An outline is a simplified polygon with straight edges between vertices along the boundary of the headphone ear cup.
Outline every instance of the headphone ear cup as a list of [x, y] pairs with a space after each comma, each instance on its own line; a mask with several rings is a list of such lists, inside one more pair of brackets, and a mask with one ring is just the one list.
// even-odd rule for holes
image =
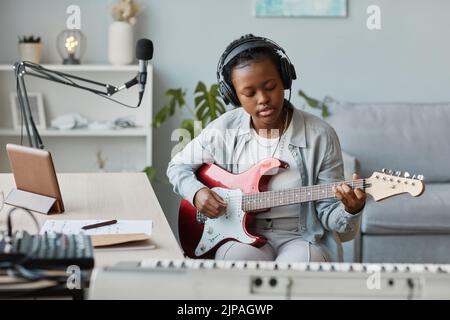
[[290, 89], [292, 84], [292, 78], [290, 65], [289, 61], [285, 58], [284, 57], [280, 59], [280, 63], [281, 75], [283, 83], [284, 89]]
[[230, 102], [227, 96], [226, 91], [225, 84], [221, 81], [219, 84], [219, 92], [222, 98], [223, 101], [227, 106]]
[[219, 85], [222, 95], [223, 99], [225, 104], [230, 104], [230, 103], [235, 106], [239, 106], [240, 104], [238, 99], [235, 94], [234, 90], [225, 82], [222, 82], [220, 86]]
[[296, 71], [294, 65], [291, 63], [289, 63], [289, 67], [291, 78], [291, 80], [296, 80], [297, 78]]

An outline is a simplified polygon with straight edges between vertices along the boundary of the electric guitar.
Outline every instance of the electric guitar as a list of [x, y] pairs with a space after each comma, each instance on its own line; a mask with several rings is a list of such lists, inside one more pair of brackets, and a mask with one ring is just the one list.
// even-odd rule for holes
[[[336, 198], [332, 188], [342, 183], [338, 182], [329, 184], [307, 186], [275, 191], [267, 191], [267, 186], [270, 179], [280, 168], [287, 168], [289, 164], [274, 158], [268, 158], [255, 165], [248, 170], [240, 174], [233, 174], [214, 164], [204, 164], [196, 172], [197, 179], [222, 197], [228, 204], [225, 214], [217, 218], [211, 219], [204, 216], [200, 220], [196, 208], [185, 199], [181, 201], [179, 212], [179, 233], [181, 245], [186, 255], [192, 258], [209, 258], [213, 256], [218, 247], [227, 241], [233, 240], [259, 247], [267, 241], [262, 237], [254, 235], [247, 231], [253, 226], [256, 212], [268, 211], [270, 208], [330, 198]], [[407, 172], [402, 178], [399, 171], [395, 175], [383, 169], [382, 172], [374, 172], [370, 178], [343, 182], [354, 188], [360, 188], [377, 201], [403, 193], [408, 193], [416, 197], [422, 194], [425, 188], [422, 176], [410, 178]]]

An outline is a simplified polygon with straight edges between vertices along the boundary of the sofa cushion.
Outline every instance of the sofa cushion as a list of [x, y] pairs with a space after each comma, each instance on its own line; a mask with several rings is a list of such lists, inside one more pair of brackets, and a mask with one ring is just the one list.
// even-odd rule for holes
[[366, 234], [450, 234], [450, 184], [442, 183], [436, 184], [426, 184], [425, 191], [420, 197], [412, 197], [408, 194], [403, 194], [377, 202], [375, 202], [369, 195], [362, 216], [362, 220], [361, 233]]
[[443, 263], [447, 264], [450, 263], [450, 235], [368, 235], [363, 237], [362, 244], [362, 262], [371, 263]]
[[326, 98], [325, 102], [329, 108], [331, 115], [326, 119], [335, 129], [339, 137], [343, 149], [358, 160], [360, 171], [363, 177], [370, 176], [373, 171], [378, 171], [384, 168], [424, 175], [426, 181], [441, 182], [450, 182], [450, 144], [448, 140], [450, 136], [450, 103], [415, 104], [411, 103], [349, 103], [339, 102], [331, 98]]

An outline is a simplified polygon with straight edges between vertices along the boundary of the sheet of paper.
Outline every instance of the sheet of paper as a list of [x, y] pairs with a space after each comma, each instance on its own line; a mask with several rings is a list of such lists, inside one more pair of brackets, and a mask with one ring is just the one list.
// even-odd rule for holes
[[46, 220], [40, 232], [41, 234], [48, 233], [76, 234], [82, 233], [88, 235], [102, 235], [143, 233], [150, 236], [152, 232], [152, 220], [120, 220], [115, 224], [92, 229], [86, 230], [80, 229], [84, 226], [102, 222], [106, 220]]

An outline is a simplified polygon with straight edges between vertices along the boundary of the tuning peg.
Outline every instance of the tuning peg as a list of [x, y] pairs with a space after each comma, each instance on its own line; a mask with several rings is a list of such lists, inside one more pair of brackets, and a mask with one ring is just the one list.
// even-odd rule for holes
[[418, 177], [416, 177], [420, 180], [423, 180], [424, 178], [424, 176], [422, 175], [418, 175]]
[[386, 173], [387, 170], [384, 168], [382, 168], [381, 171], [382, 173]]
[[396, 171], [395, 174], [398, 178], [402, 173], [401, 171]]
[[415, 173], [412, 177], [412, 179], [416, 179], [416, 175]]
[[410, 176], [409, 172], [405, 172], [404, 175], [405, 178], [409, 178]]
[[393, 174], [393, 170], [388, 170], [388, 174], [391, 175]]

